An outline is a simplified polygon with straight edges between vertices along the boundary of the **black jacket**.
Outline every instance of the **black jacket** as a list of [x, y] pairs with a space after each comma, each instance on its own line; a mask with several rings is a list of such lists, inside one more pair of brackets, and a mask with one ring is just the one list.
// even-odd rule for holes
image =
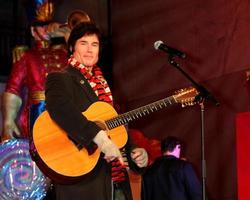
[[82, 114], [92, 103], [98, 101], [98, 97], [97, 97], [85, 78], [77, 69], [70, 67], [69, 66], [65, 72], [52, 73], [47, 76], [46, 87], [45, 96], [46, 94], [46, 107], [49, 113], [51, 118], [58, 124], [68, 133], [69, 137], [75, 141], [78, 145], [82, 145], [86, 147], [91, 147], [92, 140], [100, 129], [95, 123], [87, 120]]
[[148, 168], [143, 176], [142, 187], [142, 199], [145, 200], [202, 200], [202, 193], [201, 186], [193, 169], [191, 164], [188, 162], [177, 158], [173, 156], [163, 156], [159, 158]]
[[[82, 112], [86, 111], [92, 103], [98, 101], [98, 98], [84, 76], [76, 69], [71, 66], [69, 66], [64, 72], [50, 73], [47, 78], [45, 96], [46, 94], [46, 107], [51, 117], [60, 127], [64, 129], [70, 139], [74, 141], [77, 146], [83, 147], [88, 149], [92, 149], [94, 145], [92, 141], [101, 128], [94, 123], [82, 115]], [[67, 185], [59, 184], [55, 184], [57, 199], [64, 200], [80, 200], [84, 199], [99, 200], [110, 200], [112, 195], [111, 172], [111, 166], [101, 156], [96, 167], [79, 182], [74, 184]], [[130, 199], [131, 197], [131, 193], [129, 183], [126, 183], [124, 187]], [[130, 144], [125, 146], [130, 148]], [[129, 156], [129, 149], [128, 154]]]

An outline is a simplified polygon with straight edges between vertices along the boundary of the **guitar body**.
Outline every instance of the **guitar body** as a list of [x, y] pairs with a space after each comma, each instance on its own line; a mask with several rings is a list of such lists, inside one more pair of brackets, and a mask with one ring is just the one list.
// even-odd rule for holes
[[[35, 151], [32, 151], [33, 157], [42, 170], [48, 177], [57, 182], [61, 182], [65, 183], [74, 181], [80, 179], [85, 175], [91, 171], [96, 165], [100, 156], [100, 152], [98, 147], [90, 156], [85, 148], [79, 150], [75, 145], [68, 137], [66, 132], [62, 129], [50, 118], [49, 114], [46, 110], [38, 117], [34, 125], [33, 130], [33, 139]], [[119, 126], [113, 129], [108, 130], [104, 122], [106, 120], [117, 116], [117, 114], [113, 107], [107, 103], [103, 102], [96, 102], [89, 107], [86, 111], [82, 113], [89, 120], [97, 123], [101, 128], [106, 130], [108, 134], [111, 139], [119, 148], [123, 147], [126, 143], [128, 138], [126, 130], [124, 126]]]

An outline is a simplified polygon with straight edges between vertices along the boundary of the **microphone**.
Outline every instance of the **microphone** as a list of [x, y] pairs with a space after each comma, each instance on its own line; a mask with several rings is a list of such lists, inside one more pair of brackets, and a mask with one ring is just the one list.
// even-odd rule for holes
[[186, 56], [186, 54], [174, 48], [170, 47], [165, 44], [160, 40], [158, 42], [157, 40], [154, 44], [154, 48], [157, 50], [161, 50], [169, 54], [174, 55], [175, 55], [181, 58], [185, 58]]

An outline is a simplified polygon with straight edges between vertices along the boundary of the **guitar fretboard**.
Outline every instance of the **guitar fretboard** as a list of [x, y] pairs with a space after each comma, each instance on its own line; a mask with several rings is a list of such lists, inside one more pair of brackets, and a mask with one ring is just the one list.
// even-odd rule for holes
[[112, 129], [122, 125], [124, 125], [132, 121], [143, 117], [157, 111], [167, 107], [168, 106], [177, 102], [173, 96], [171, 96], [155, 102], [138, 108], [125, 113], [119, 115], [115, 117], [105, 121], [106, 125], [107, 125], [108, 129]]

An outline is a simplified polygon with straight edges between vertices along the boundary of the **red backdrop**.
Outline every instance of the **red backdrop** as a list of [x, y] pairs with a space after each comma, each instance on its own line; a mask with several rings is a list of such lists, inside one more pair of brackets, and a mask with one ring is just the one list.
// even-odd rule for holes
[[[222, 0], [199, 1], [193, 0], [173, 0], [167, 1], [163, 0], [147, 1], [143, 0], [131, 1], [120, 0], [112, 2], [112, 27], [114, 95], [124, 112], [145, 104], [172, 95], [175, 90], [192, 85], [177, 70], [168, 63], [167, 54], [154, 50], [153, 45], [155, 41], [159, 40], [186, 53], [188, 57], [184, 60], [176, 59], [183, 69], [197, 81], [205, 86], [217, 99], [221, 104], [218, 108], [208, 101], [205, 102], [205, 151], [207, 171], [206, 186], [207, 195], [211, 200], [237, 199], [237, 174], [235, 129], [235, 115], [240, 112], [250, 111], [249, 97], [245, 83], [245, 71], [250, 68], [250, 22], [249, 1], [234, 0], [230, 1]], [[201, 137], [200, 110], [198, 105], [182, 109], [178, 104], [170, 107], [135, 122], [129, 125], [140, 130], [150, 139], [160, 139], [168, 135], [176, 135], [186, 142], [185, 157], [193, 163], [200, 178]]]
[[249, 156], [250, 152], [249, 148], [250, 140], [250, 112], [244, 112], [246, 113], [241, 113], [237, 114], [236, 122], [237, 132], [236, 136], [237, 146], [237, 161], [238, 189], [238, 200], [243, 200], [250, 199], [250, 187], [249, 183], [250, 177], [250, 167], [249, 169], [250, 163]]

